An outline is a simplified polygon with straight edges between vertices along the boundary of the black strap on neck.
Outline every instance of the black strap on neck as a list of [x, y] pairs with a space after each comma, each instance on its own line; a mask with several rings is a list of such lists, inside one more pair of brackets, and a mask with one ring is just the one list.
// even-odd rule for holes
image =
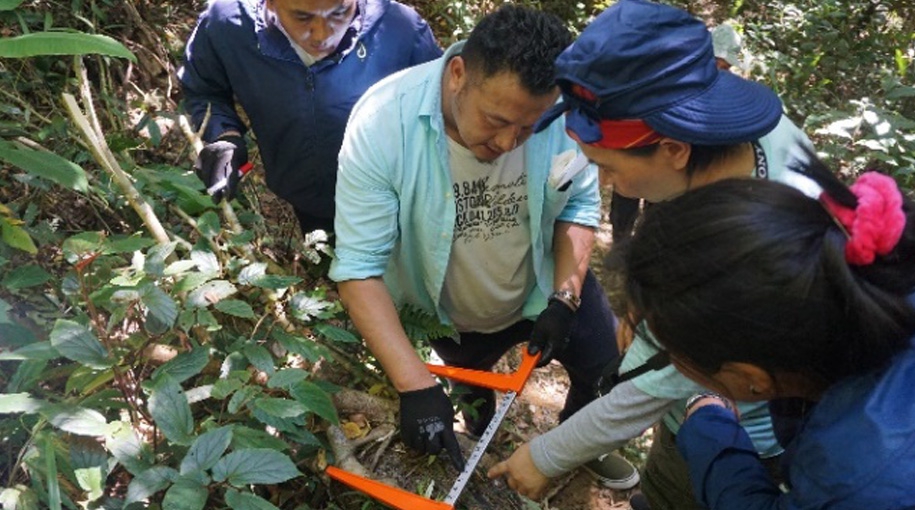
[[665, 351], [659, 351], [648, 359], [642, 364], [622, 374], [620, 372], [623, 356], [619, 356], [615, 361], [607, 365], [603, 371], [596, 385], [596, 391], [599, 396], [607, 395], [616, 385], [644, 374], [650, 371], [663, 369], [670, 364], [669, 354]]

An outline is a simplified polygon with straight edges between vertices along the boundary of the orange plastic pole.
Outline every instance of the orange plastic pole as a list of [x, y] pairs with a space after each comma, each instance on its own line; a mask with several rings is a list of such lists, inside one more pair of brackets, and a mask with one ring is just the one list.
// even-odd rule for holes
[[[361, 492], [398, 510], [453, 510], [455, 506], [434, 500], [342, 470], [329, 465], [325, 470], [329, 476]], [[512, 391], [519, 394], [536, 365], [539, 355], [532, 356], [524, 348], [521, 364], [513, 374], [502, 374], [447, 366], [426, 364], [433, 374], [473, 385], [506, 392]]]
[[510, 374], [502, 374], [448, 366], [427, 364], [427, 368], [435, 375], [445, 377], [460, 382], [505, 392], [510, 391], [520, 393], [535, 366], [539, 356], [531, 356], [524, 347], [521, 365], [515, 372]]
[[329, 476], [382, 502], [398, 510], [453, 510], [454, 506], [434, 500], [351, 473], [329, 465], [325, 470]]

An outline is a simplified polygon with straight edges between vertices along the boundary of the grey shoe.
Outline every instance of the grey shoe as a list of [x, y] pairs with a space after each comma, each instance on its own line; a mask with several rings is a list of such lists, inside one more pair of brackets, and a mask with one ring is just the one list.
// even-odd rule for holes
[[639, 474], [636, 468], [628, 461], [616, 453], [611, 453], [600, 457], [585, 464], [583, 467], [595, 477], [599, 483], [605, 487], [617, 490], [627, 490], [636, 486], [640, 480]]

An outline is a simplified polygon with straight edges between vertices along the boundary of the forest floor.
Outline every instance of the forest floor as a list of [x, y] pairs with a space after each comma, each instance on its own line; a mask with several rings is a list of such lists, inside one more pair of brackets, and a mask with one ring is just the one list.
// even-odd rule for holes
[[[628, 491], [617, 491], [601, 487], [587, 471], [580, 469], [552, 480], [546, 497], [536, 502], [520, 497], [503, 482], [487, 480], [485, 473], [494, 463], [508, 458], [517, 447], [556, 426], [569, 384], [565, 371], [556, 361], [535, 371], [523, 391], [515, 401], [462, 495], [458, 507], [470, 510], [545, 510], [550, 509], [573, 510], [624, 510], [629, 508], [628, 497], [639, 488]], [[445, 456], [434, 458], [411, 453], [395, 436], [371, 473], [372, 477], [417, 493], [428, 493], [435, 499], [443, 499], [458, 475]], [[267, 225], [275, 225], [278, 230], [296, 221], [289, 207], [259, 185], [261, 215], [265, 216]], [[592, 270], [607, 288], [603, 258], [611, 246], [611, 236], [605, 201], [602, 225], [598, 232], [592, 260]], [[619, 452], [640, 469], [651, 443], [652, 430], [631, 442]], [[362, 496], [349, 493], [343, 486], [331, 489], [337, 503], [348, 509], [364, 508]], [[520, 359], [520, 347], [499, 361], [496, 371], [511, 372]], [[368, 467], [378, 445], [366, 447], [357, 457]], [[476, 443], [469, 436], [459, 433], [458, 438], [467, 457]], [[329, 381], [339, 383], [348, 376], [328, 370]], [[455, 430], [462, 431], [462, 425], [458, 422]], [[281, 235], [290, 235], [288, 228]]]

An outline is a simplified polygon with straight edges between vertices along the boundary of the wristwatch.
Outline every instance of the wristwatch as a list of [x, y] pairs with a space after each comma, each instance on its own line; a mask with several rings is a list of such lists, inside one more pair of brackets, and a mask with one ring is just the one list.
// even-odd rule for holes
[[580, 307], [581, 299], [572, 292], [566, 289], [561, 290], [558, 290], [551, 294], [548, 300], [550, 301], [557, 300], [563, 303], [575, 312]]

